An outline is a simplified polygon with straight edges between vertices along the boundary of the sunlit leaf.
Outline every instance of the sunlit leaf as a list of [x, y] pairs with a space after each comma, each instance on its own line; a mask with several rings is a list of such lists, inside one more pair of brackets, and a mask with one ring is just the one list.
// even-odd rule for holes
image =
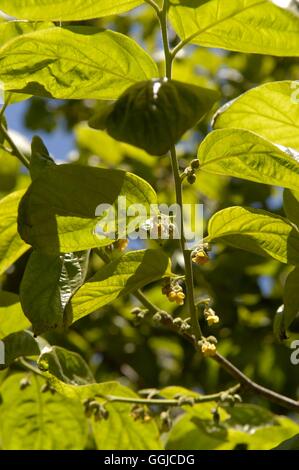
[[0, 426], [1, 447], [6, 450], [76, 450], [84, 449], [87, 438], [87, 422], [83, 412], [83, 408], [80, 403], [50, 392], [42, 393], [41, 388], [46, 381], [34, 374], [29, 377], [30, 385], [20, 391], [20, 382], [24, 375], [19, 373], [11, 376], [2, 384], [0, 389], [2, 400], [0, 407], [1, 418]]
[[17, 231], [17, 219], [18, 207], [21, 199], [24, 194], [24, 191], [17, 191], [0, 200], [0, 274], [4, 272], [23, 254], [29, 249], [29, 246], [24, 243], [21, 239]]
[[224, 128], [241, 128], [250, 130], [275, 143], [279, 144], [299, 150], [299, 106], [295, 99], [295, 93], [294, 82], [290, 81], [282, 81], [280, 82], [266, 83], [245, 93], [235, 100], [223, 106], [214, 116], [213, 125], [215, 129]]
[[[139, 203], [149, 212], [150, 205], [157, 203], [155, 192], [146, 181], [130, 173], [119, 170], [111, 170], [66, 164], [48, 168], [33, 182], [22, 200], [19, 212], [19, 230], [22, 237], [36, 249], [48, 254], [69, 253], [110, 244], [117, 236], [109, 231], [110, 226], [116, 230], [114, 217], [106, 232], [101, 231], [99, 227], [105, 218], [107, 208], [96, 212], [101, 204], [117, 205], [119, 195], [125, 197], [124, 208]], [[125, 216], [119, 218], [125, 229], [126, 222], [134, 221], [138, 215], [126, 218]], [[119, 236], [125, 236], [125, 233], [118, 233]]]
[[108, 31], [100, 31], [93, 27], [90, 34], [79, 34], [75, 27], [72, 31], [57, 27], [39, 31], [15, 38], [7, 43], [0, 51], [0, 79], [4, 84], [6, 90], [21, 92], [39, 96], [67, 99], [84, 99], [88, 98], [101, 99], [115, 99], [129, 86], [138, 81], [152, 78], [158, 75], [157, 67], [149, 55], [133, 40], [119, 33]]
[[239, 207], [230, 207], [216, 213], [209, 222], [207, 240], [214, 242], [223, 242], [229, 245], [261, 255], [268, 255], [284, 263], [299, 265], [299, 232], [285, 219], [262, 210]]
[[200, 169], [203, 171], [220, 175], [227, 175], [262, 183], [286, 187], [292, 189], [298, 189], [299, 185], [299, 162], [289, 154], [281, 150], [276, 146], [267, 140], [249, 131], [241, 129], [225, 129], [215, 131], [209, 134], [201, 144], [198, 151], [198, 157], [200, 161]]
[[169, 266], [169, 258], [160, 250], [148, 250], [142, 251], [129, 252], [100, 269], [97, 273], [84, 284], [73, 297], [67, 307], [67, 315], [75, 321], [109, 303], [121, 295], [128, 294], [156, 280], [160, 279], [170, 271]]
[[56, 0], [51, 0], [51, 3], [40, 0], [32, 0], [28, 2], [28, 0], [0, 0], [0, 9], [9, 15], [28, 20], [42, 20], [67, 21], [86, 20], [121, 13], [131, 9], [143, 3], [143, 0]]
[[13, 333], [20, 331], [29, 327], [30, 323], [25, 316], [22, 310], [18, 295], [10, 292], [2, 291], [0, 293], [0, 339]]
[[170, 8], [170, 18], [173, 26], [182, 40], [205, 47], [217, 47], [230, 50], [251, 53], [267, 54], [279, 56], [299, 56], [299, 29], [298, 18], [287, 11], [277, 7], [267, 0], [231, 0], [227, 1], [219, 0], [172, 0]]

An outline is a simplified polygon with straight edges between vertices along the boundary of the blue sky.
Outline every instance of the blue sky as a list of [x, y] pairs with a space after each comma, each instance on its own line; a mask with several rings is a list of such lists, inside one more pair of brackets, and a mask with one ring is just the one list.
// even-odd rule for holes
[[30, 141], [35, 134], [38, 134], [44, 141], [49, 151], [55, 159], [61, 160], [65, 160], [69, 152], [75, 149], [74, 136], [70, 133], [65, 132], [62, 125], [58, 125], [57, 129], [49, 134], [40, 130], [36, 131], [32, 131], [25, 128], [23, 124], [23, 116], [28, 103], [26, 100], [9, 106], [5, 112], [8, 124], [8, 128], [16, 131], [20, 133]]

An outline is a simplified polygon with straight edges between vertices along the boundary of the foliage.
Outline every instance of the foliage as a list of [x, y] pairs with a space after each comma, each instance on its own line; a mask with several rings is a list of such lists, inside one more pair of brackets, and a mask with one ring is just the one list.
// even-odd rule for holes
[[[6, 15], [0, 22], [0, 79], [4, 86], [5, 103], [0, 115], [0, 355], [6, 350], [0, 365], [0, 448], [5, 450], [110, 449], [178, 449], [298, 449], [299, 426], [291, 411], [298, 413], [298, 373], [290, 361], [292, 340], [299, 339], [299, 242], [298, 83], [299, 19], [295, 9], [280, 8], [269, 0], [119, 0], [52, 0], [49, 6], [42, 0], [0, 0], [0, 8]], [[204, 204], [203, 237], [192, 246], [186, 242], [187, 220], [162, 215], [158, 204], [177, 204], [180, 210], [200, 202]], [[51, 134], [63, 126], [65, 136], [73, 135], [77, 153], [71, 158], [56, 149], [53, 156], [39, 135]], [[24, 144], [8, 126], [10, 110], [23, 108], [24, 127], [32, 146]], [[133, 205], [142, 206], [145, 212], [124, 213]], [[114, 210], [119, 226], [108, 216]], [[125, 201], [121, 211], [119, 201]]]

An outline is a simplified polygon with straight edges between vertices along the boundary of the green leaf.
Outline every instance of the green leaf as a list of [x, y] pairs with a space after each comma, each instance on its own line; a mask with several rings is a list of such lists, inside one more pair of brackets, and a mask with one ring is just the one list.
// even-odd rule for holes
[[273, 450], [299, 450], [299, 434], [298, 434], [293, 437], [289, 439], [285, 440], [279, 444], [279, 445], [272, 449]]
[[49, 153], [41, 138], [34, 136], [32, 140], [31, 147], [30, 169], [30, 173], [32, 180], [36, 179], [42, 171], [55, 164], [54, 160], [51, 158]]
[[184, 133], [195, 125], [211, 108], [220, 95], [214, 91], [176, 81], [169, 81], [165, 79], [143, 81], [129, 88], [124, 93], [108, 112], [104, 110], [105, 116], [101, 115], [91, 119], [90, 126], [97, 128], [106, 128], [109, 135], [116, 139], [141, 148], [153, 155], [162, 155], [168, 152], [172, 146], [179, 140]]
[[17, 219], [18, 207], [21, 199], [24, 194], [24, 190], [15, 192], [0, 200], [0, 274], [4, 273], [17, 259], [29, 249], [29, 246], [24, 243], [17, 232]]
[[106, 402], [113, 397], [136, 398], [140, 397], [130, 389], [116, 382], [108, 382], [79, 386], [75, 386], [64, 383], [47, 372], [45, 374], [48, 378], [52, 386], [60, 393], [69, 398], [84, 401], [88, 399], [96, 400], [104, 405], [109, 414], [108, 419], [96, 423], [93, 418], [91, 422], [94, 436], [98, 449], [103, 450], [158, 450], [162, 449], [157, 426], [153, 419], [148, 422], [144, 422], [134, 419], [131, 413], [132, 409], [132, 404]]
[[10, 292], [0, 291], [0, 339], [1, 339], [11, 334], [22, 330], [28, 328], [30, 324], [23, 312], [19, 301], [19, 297], [15, 294]]
[[[96, 216], [96, 210], [100, 204], [107, 204], [116, 205], [119, 196], [126, 196], [126, 207], [137, 203], [141, 204], [149, 212], [150, 204], [157, 204], [156, 195], [151, 186], [142, 179], [130, 173], [118, 170], [111, 170], [64, 164], [48, 168], [32, 183], [22, 201], [19, 211], [19, 230], [21, 237], [35, 248], [47, 254], [68, 253], [110, 244], [116, 238], [109, 233], [102, 233], [98, 226], [106, 220], [104, 214]], [[121, 223], [136, 221], [136, 216], [127, 218], [119, 216]], [[109, 227], [115, 228], [114, 217]], [[118, 233], [119, 237], [126, 233]]]
[[230, 207], [216, 213], [209, 222], [207, 241], [214, 242], [223, 242], [231, 246], [246, 250], [263, 256], [268, 255], [281, 262], [295, 265], [299, 265], [299, 232], [285, 219], [279, 216], [271, 214], [263, 210], [238, 207]]
[[121, 404], [107, 404], [106, 408], [109, 413], [109, 419], [101, 422], [97, 422], [93, 421], [92, 426], [96, 445], [99, 450], [147, 450], [160, 450], [163, 448], [159, 439], [159, 432], [156, 424], [153, 419], [149, 423], [134, 419], [131, 412], [133, 405]]
[[287, 418], [274, 415], [267, 410], [257, 406], [253, 405], [242, 404], [226, 410], [229, 414], [220, 421], [219, 426], [212, 421], [210, 405], [210, 419], [207, 415], [207, 407], [204, 403], [203, 405], [198, 405], [188, 410], [186, 414], [176, 421], [168, 437], [166, 447], [169, 451], [173, 449], [180, 450], [229, 450], [236, 449], [240, 446], [249, 450], [267, 450], [278, 444], [281, 440], [287, 436], [291, 437], [299, 430], [299, 426], [291, 420]]
[[228, 1], [218, 0], [207, 1], [203, 0], [171, 0], [170, 17], [173, 27], [183, 41], [207, 47], [213, 47], [242, 52], [294, 57], [299, 55], [299, 31], [298, 18], [289, 12], [278, 8], [267, 0], [232, 0]]
[[40, 354], [40, 351], [38, 343], [33, 336], [31, 332], [27, 331], [23, 331], [19, 332], [13, 333], [3, 339], [5, 356], [5, 363], [2, 365], [0, 361], [0, 370], [4, 369], [10, 366], [13, 362], [13, 361], [22, 356], [35, 356]]
[[143, 3], [143, 0], [74, 0], [51, 0], [51, 3], [40, 0], [32, 0], [28, 2], [28, 0], [0, 0], [0, 9], [12, 16], [23, 19], [32, 20], [74, 21], [79, 21], [118, 14], [130, 10]]
[[[10, 20], [8, 21], [0, 21], [0, 44], [1, 46], [10, 40], [18, 36], [44, 29], [48, 29], [55, 26], [50, 22], [23, 22]], [[0, 9], [2, 9], [1, 6], [1, 0], [0, 1]]]
[[46, 346], [42, 351], [38, 363], [40, 368], [47, 370], [47, 372], [65, 383], [73, 385], [84, 385], [95, 382], [93, 375], [85, 361], [79, 354], [57, 346], [49, 347]]
[[217, 130], [209, 134], [201, 144], [198, 151], [198, 157], [200, 161], [200, 170], [221, 175], [228, 175], [261, 183], [286, 187], [292, 189], [298, 189], [299, 185], [299, 162], [289, 154], [281, 150], [276, 146], [270, 142], [255, 134], [246, 130], [238, 129], [224, 129], [222, 130]]
[[0, 439], [3, 450], [79, 450], [84, 449], [87, 439], [87, 422], [83, 412], [83, 408], [81, 404], [63, 397], [58, 394], [42, 393], [41, 388], [45, 382], [42, 378], [35, 375], [30, 376], [31, 385], [20, 391], [20, 381], [25, 374], [13, 374], [1, 386], [2, 403], [0, 407], [1, 418], [0, 427]]
[[21, 284], [20, 291], [20, 299], [25, 314], [32, 324], [33, 330], [37, 336], [49, 330], [65, 326], [67, 323], [67, 319], [64, 314], [66, 305], [72, 296], [84, 282], [88, 266], [89, 252], [84, 251], [82, 252], [53, 256], [38, 252], [33, 252], [29, 258]]
[[28, 34], [15, 38], [2, 47], [0, 51], [0, 79], [4, 84], [6, 90], [28, 93], [34, 95], [64, 99], [115, 99], [129, 86], [138, 81], [152, 78], [158, 75], [157, 67], [149, 55], [133, 40], [119, 33], [108, 31], [100, 31], [95, 28], [91, 28], [91, 34], [80, 34], [72, 31], [57, 27]]
[[299, 311], [299, 298], [298, 294], [299, 286], [299, 269], [295, 268], [288, 276], [285, 283], [283, 297], [284, 301], [283, 318], [284, 327], [287, 329], [291, 324], [295, 318]]
[[215, 115], [213, 121], [213, 125], [215, 129], [222, 128], [241, 128], [250, 130], [275, 143], [279, 144], [299, 150], [299, 107], [292, 95], [295, 92], [293, 86], [294, 82], [290, 81], [281, 81], [279, 82], [267, 83], [252, 89], [242, 95], [238, 98], [223, 106]]
[[284, 211], [288, 219], [292, 222], [299, 227], [299, 192], [287, 190], [284, 191], [283, 199], [283, 203]]
[[121, 295], [129, 294], [151, 282], [158, 280], [169, 273], [169, 258], [160, 250], [147, 250], [141, 251], [129, 252], [100, 269], [97, 273], [84, 284], [72, 298], [66, 309], [69, 318], [73, 318], [73, 322], [113, 301]]
[[14, 157], [9, 153], [2, 149], [0, 149], [0, 192], [9, 192], [14, 189], [16, 185], [20, 167], [20, 163], [18, 159]]

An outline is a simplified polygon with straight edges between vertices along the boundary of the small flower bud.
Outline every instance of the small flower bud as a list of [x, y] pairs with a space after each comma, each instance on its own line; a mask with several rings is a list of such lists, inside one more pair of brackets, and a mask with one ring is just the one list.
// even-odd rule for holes
[[160, 313], [158, 312], [154, 314], [153, 317], [153, 321], [157, 322], [158, 324], [162, 319], [162, 317]]
[[207, 341], [203, 343], [201, 347], [201, 351], [204, 357], [210, 357], [215, 355], [216, 353], [216, 345], [211, 343]]
[[200, 167], [200, 163], [198, 159], [195, 159], [191, 161], [191, 168], [194, 170], [199, 168]]
[[195, 174], [191, 174], [187, 176], [187, 180], [189, 184], [193, 185], [196, 181], [196, 176]]
[[31, 383], [29, 379], [27, 378], [22, 378], [20, 381], [19, 385], [20, 389], [20, 390], [24, 390], [31, 385]]

